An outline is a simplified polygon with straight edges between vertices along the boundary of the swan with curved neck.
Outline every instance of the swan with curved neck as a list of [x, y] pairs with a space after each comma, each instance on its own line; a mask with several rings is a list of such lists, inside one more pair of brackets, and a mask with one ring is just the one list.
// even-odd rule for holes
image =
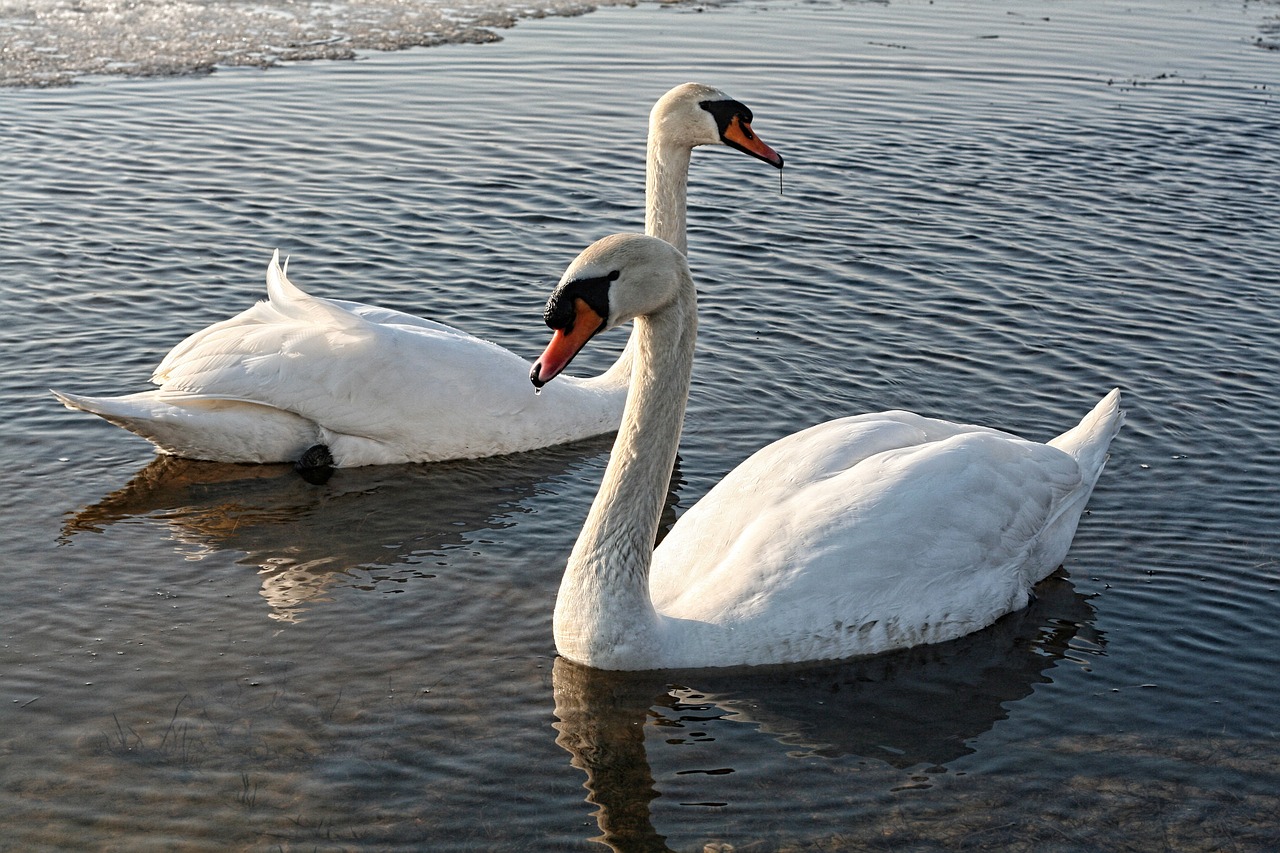
[[[630, 346], [602, 376], [570, 380], [536, 399], [527, 394], [528, 362], [508, 350], [445, 325], [389, 309], [311, 296], [291, 283], [275, 255], [267, 268], [268, 301], [189, 336], [167, 355], [151, 376], [158, 389], [124, 396], [97, 398], [53, 391], [66, 407], [90, 412], [151, 441], [160, 452], [193, 458], [229, 462], [292, 462], [314, 450], [335, 467], [471, 458], [518, 452], [577, 440], [617, 429], [632, 367]], [[650, 114], [646, 191], [646, 231], [684, 249], [688, 167], [694, 146], [724, 144], [781, 169], [784, 160], [753, 133], [749, 108], [711, 87], [689, 82], [670, 90], [655, 104]]]
[[742, 463], [681, 517], [656, 550], [652, 548], [680, 436], [689, 386], [697, 322], [694, 286], [683, 254], [663, 241], [641, 235], [613, 235], [592, 245], [571, 264], [548, 302], [544, 318], [555, 334], [529, 376], [536, 387], [551, 382], [595, 334], [634, 319], [635, 362], [623, 418], [602, 484], [569, 559], [554, 609], [556, 649], [566, 658], [597, 668], [627, 670], [769, 664], [836, 659], [949, 640], [980, 629], [1028, 602], [1031, 588], [1061, 564], [1123, 418], [1118, 390], [1111, 392], [1075, 427], [1044, 445], [988, 428], [952, 423], [899, 411], [853, 416], [820, 424], [770, 444]]

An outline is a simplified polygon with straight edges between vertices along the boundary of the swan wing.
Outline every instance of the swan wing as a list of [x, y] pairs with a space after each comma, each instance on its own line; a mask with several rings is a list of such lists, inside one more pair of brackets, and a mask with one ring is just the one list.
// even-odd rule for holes
[[328, 300], [311, 296], [289, 281], [279, 263], [279, 254], [276, 250], [267, 269], [267, 299], [226, 320], [215, 323], [187, 337], [170, 351], [153, 372], [152, 382], [172, 392], [198, 391], [215, 384], [220, 374], [226, 372], [228, 382], [234, 382], [235, 366], [276, 356], [294, 360], [315, 350], [318, 341], [327, 340], [337, 344], [345, 338], [353, 342], [367, 336], [373, 323], [360, 317], [358, 313]]
[[329, 303], [373, 323], [384, 326], [419, 328], [462, 337], [471, 337], [469, 334], [447, 324], [392, 309], [347, 300], [329, 299]]
[[[893, 412], [847, 418], [819, 425], [771, 444], [741, 464], [682, 517], [655, 553], [650, 584], [655, 607], [669, 616], [756, 628], [779, 643], [817, 643], [804, 656], [829, 657], [950, 638], [976, 629], [1024, 603], [1034, 574], [1053, 570], [1027, 565], [1039, 537], [1083, 482], [1078, 464], [1068, 453], [997, 431]], [[858, 632], [871, 632], [848, 650], [823, 645], [845, 643]], [[902, 630], [921, 635], [904, 641]]]
[[192, 335], [168, 353], [152, 378], [161, 387], [155, 394], [167, 404], [189, 408], [198, 401], [237, 401], [287, 412], [318, 425], [319, 440], [329, 445], [339, 465], [379, 464], [483, 456], [529, 449], [553, 440], [569, 440], [603, 432], [615, 425], [622, 395], [589, 392], [573, 381], [535, 397], [527, 379], [530, 363], [501, 347], [446, 325], [388, 309], [310, 296], [289, 281], [275, 256], [268, 270], [268, 300]]

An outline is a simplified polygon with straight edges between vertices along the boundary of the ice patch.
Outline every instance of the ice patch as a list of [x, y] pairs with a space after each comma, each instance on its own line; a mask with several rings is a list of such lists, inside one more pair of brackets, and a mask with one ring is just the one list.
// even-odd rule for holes
[[482, 43], [500, 40], [497, 30], [510, 27], [520, 18], [577, 15], [620, 0], [537, 0], [531, 3], [489, 0], [267, 0], [0, 0], [0, 86], [36, 87], [68, 85], [80, 76], [106, 74], [142, 76], [209, 73], [218, 66], [247, 65], [265, 67], [282, 62], [315, 59], [351, 59], [359, 49], [389, 50], [454, 43]]

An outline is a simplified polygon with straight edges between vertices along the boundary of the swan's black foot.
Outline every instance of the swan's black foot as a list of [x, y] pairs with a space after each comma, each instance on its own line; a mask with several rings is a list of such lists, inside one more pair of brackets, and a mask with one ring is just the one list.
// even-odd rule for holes
[[331, 453], [327, 445], [317, 444], [307, 449], [294, 464], [295, 471], [307, 482], [316, 485], [325, 484], [334, 472], [334, 461]]

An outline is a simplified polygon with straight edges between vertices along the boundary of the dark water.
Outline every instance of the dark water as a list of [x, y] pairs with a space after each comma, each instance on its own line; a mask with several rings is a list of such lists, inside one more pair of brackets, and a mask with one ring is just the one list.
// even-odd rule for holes
[[[9, 579], [0, 613], [0, 850], [421, 850], [699, 850], [716, 841], [740, 850], [1270, 850], [1280, 845], [1280, 729], [1275, 671], [1280, 620], [1280, 344], [1280, 73], [1275, 4], [784, 3], [625, 9], [519, 25], [503, 43], [371, 56], [360, 61], [0, 94], [0, 262], [3, 564]], [[700, 347], [673, 508], [678, 513], [759, 444], [827, 417], [898, 406], [1048, 438], [1072, 423], [1112, 386], [1123, 387], [1130, 416], [1065, 565], [1029, 609], [956, 643], [837, 666], [626, 676], [592, 674], [555, 661], [549, 621], [559, 574], [606, 462], [608, 439], [500, 460], [343, 471], [317, 488], [280, 469], [157, 461], [141, 439], [60, 407], [44, 390], [137, 391], [168, 346], [260, 298], [271, 248], [291, 255], [294, 280], [319, 294], [381, 303], [456, 324], [532, 357], [546, 344], [540, 306], [566, 263], [593, 238], [642, 226], [644, 116], [657, 95], [688, 78], [717, 84], [752, 106], [760, 134], [788, 158], [783, 194], [769, 169], [724, 151], [699, 151], [692, 172], [690, 255], [701, 290]], [[599, 370], [623, 342], [617, 337], [578, 367]]]

